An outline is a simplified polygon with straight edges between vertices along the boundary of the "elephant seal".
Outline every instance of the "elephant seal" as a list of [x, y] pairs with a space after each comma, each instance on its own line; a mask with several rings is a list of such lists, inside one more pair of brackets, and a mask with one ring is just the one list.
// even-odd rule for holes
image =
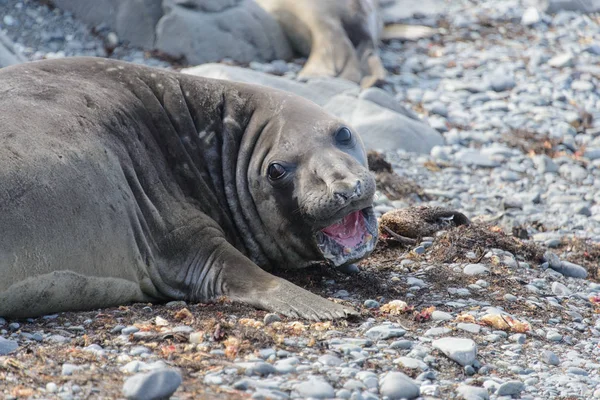
[[385, 78], [386, 73], [378, 54], [378, 46], [383, 28], [383, 22], [378, 9], [378, 0], [256, 0], [260, 5], [278, 20], [294, 49], [300, 54], [309, 58], [299, 74], [300, 77], [310, 77], [321, 76], [340, 77], [359, 83], [364, 87], [372, 86]]
[[377, 241], [377, 222], [371, 207], [376, 185], [368, 170], [364, 146], [355, 132], [314, 104], [295, 95], [258, 86], [196, 77], [112, 60], [97, 58], [71, 58], [22, 64], [0, 69], [0, 315], [7, 317], [28, 317], [63, 311], [101, 308], [132, 302], [163, 301], [171, 299], [206, 302], [222, 296], [285, 315], [316, 320], [342, 317], [355, 312], [300, 288], [265, 271], [274, 268], [301, 268], [323, 260], [339, 266], [368, 256]]

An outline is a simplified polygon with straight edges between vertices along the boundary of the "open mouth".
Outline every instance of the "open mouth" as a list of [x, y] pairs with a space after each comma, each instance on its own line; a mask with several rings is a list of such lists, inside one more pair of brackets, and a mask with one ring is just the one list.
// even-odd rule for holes
[[316, 235], [317, 243], [325, 258], [331, 262], [336, 266], [347, 264], [362, 259], [372, 251], [377, 240], [377, 222], [372, 207], [369, 207], [362, 210], [351, 212], [339, 221], [318, 231]]

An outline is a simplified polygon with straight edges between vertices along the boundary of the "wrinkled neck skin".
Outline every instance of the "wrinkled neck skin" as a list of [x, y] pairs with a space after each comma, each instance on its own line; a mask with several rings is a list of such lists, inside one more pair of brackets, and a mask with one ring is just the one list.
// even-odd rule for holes
[[[227, 200], [239, 234], [244, 243], [248, 257], [262, 267], [267, 269], [278, 268], [302, 268], [323, 260], [320, 252], [312, 240], [313, 233], [302, 218], [297, 201], [289, 202], [281, 202], [265, 177], [266, 164], [270, 153], [278, 146], [283, 145], [279, 142], [281, 125], [276, 118], [285, 106], [288, 95], [259, 94], [253, 93], [250, 101], [246, 101], [244, 115], [251, 116], [242, 124], [227, 113], [232, 109], [228, 104], [228, 98], [232, 105], [235, 100], [225, 95], [223, 138], [223, 167]], [[298, 199], [297, 193], [293, 193], [290, 197]], [[293, 192], [298, 188], [291, 187], [287, 189]]]
[[[179, 86], [173, 88], [172, 94], [167, 87], [163, 93], [153, 93], [161, 101], [184, 148], [184, 157], [177, 157], [174, 162], [185, 164], [191, 161], [200, 173], [200, 180], [209, 180], [209, 186], [199, 182], [199, 186], [208, 186], [221, 206], [220, 216], [209, 206], [201, 211], [220, 223], [228, 241], [261, 267], [269, 269], [282, 263], [307, 264], [304, 257], [317, 258], [316, 247], [308, 254], [298, 256], [290, 249], [302, 248], [309, 237], [295, 237], [292, 244], [284, 238], [277, 241], [258, 211], [252, 192], [257, 189], [256, 181], [261, 175], [261, 162], [275, 142], [265, 133], [273, 117], [282, 105], [280, 101], [288, 95], [257, 92], [255, 88], [240, 84], [210, 80], [200, 81], [196, 78], [183, 75], [177, 77]], [[289, 229], [287, 217], [274, 205], [270, 218], [277, 216], [281, 221], [282, 230]], [[181, 114], [188, 114], [194, 124], [181, 122]], [[183, 171], [189, 170], [184, 164], [173, 168]], [[199, 199], [200, 207], [208, 203]]]

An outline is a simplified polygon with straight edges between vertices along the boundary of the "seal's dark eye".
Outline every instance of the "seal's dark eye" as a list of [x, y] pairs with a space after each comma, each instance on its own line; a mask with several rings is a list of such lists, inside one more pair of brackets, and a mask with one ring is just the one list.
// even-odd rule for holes
[[286, 170], [282, 165], [277, 163], [272, 163], [274, 164], [269, 165], [267, 173], [270, 180], [277, 180], [282, 178], [286, 174]]
[[335, 135], [335, 139], [338, 144], [347, 145], [351, 143], [352, 139], [352, 135], [351, 131], [347, 128], [343, 127], [337, 131]]

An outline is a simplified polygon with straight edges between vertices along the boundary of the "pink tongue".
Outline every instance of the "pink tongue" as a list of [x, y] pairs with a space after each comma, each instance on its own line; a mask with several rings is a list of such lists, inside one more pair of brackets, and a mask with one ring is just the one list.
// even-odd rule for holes
[[341, 222], [329, 226], [321, 231], [345, 247], [354, 247], [361, 243], [363, 237], [363, 233], [366, 231], [364, 218], [361, 214], [361, 211], [356, 211], [346, 216]]

